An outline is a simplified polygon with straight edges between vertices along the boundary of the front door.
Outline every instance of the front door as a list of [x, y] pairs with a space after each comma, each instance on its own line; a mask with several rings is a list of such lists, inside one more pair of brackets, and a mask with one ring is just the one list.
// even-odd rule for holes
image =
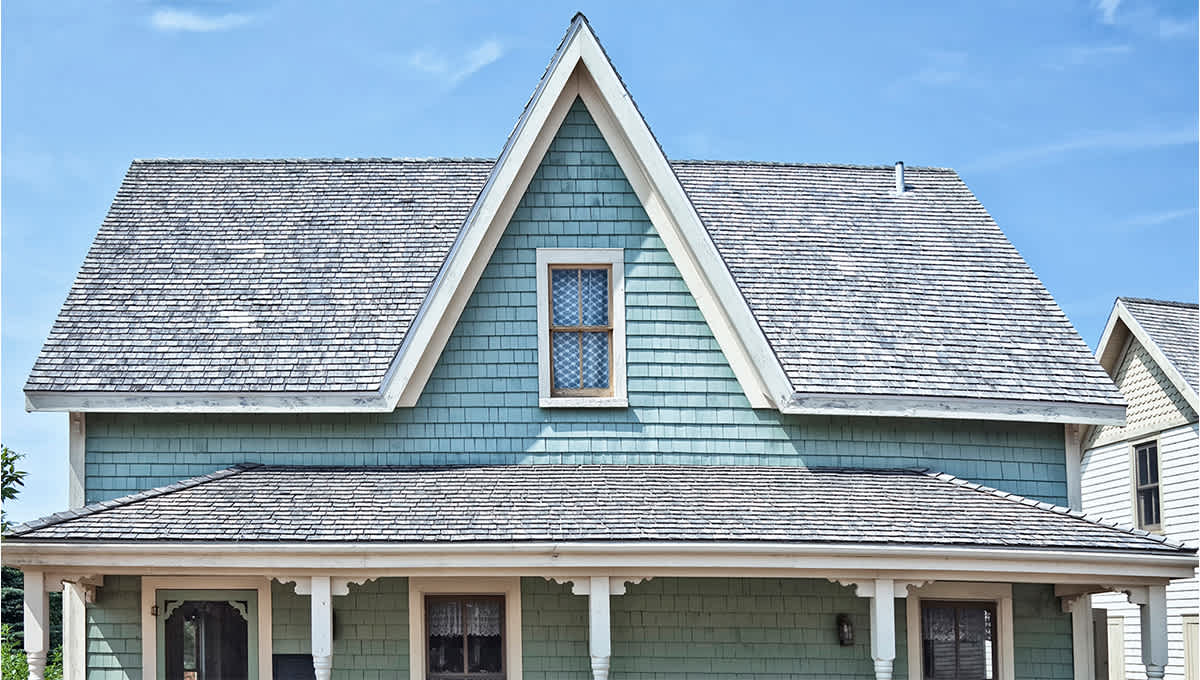
[[253, 590], [158, 590], [156, 594], [158, 639], [158, 677], [164, 680], [254, 680], [258, 679], [257, 656], [257, 592]]

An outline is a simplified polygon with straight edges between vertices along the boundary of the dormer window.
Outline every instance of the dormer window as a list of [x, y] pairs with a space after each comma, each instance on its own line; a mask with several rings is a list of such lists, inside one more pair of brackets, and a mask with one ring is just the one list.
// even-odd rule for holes
[[543, 407], [622, 407], [627, 405], [625, 382], [624, 288], [623, 283], [624, 258], [622, 249], [570, 249], [544, 248], [537, 250], [539, 404]]

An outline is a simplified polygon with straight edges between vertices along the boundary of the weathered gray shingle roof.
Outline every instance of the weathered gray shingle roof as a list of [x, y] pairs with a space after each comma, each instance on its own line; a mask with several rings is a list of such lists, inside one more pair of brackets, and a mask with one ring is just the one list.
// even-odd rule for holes
[[[305, 160], [301, 161], [141, 161], [133, 163], [25, 387], [28, 391], [335, 392], [377, 390], [493, 163], [487, 160]], [[907, 194], [893, 196], [891, 167], [680, 162], [672, 164], [797, 392], [981, 398], [1119, 405], [1123, 400], [1058, 306], [958, 176], [950, 170], [910, 168]]]
[[956, 478], [917, 471], [743, 466], [599, 465], [508, 465], [473, 467], [299, 467], [246, 465], [14, 527], [8, 536], [34, 540], [127, 541], [368, 541], [405, 543], [487, 541], [746, 541], [984, 546], [1179, 553], [1180, 548], [1153, 534], [1099, 523], [1074, 512], [967, 483]]
[[894, 168], [746, 163], [675, 163], [675, 169], [798, 392], [1038, 400], [1122, 405], [1121, 397], [1056, 302], [958, 175], [947, 168], [908, 168], [905, 194], [896, 195]]
[[1187, 303], [1138, 298], [1122, 297], [1118, 298], [1150, 336], [1153, 341], [1195, 391], [1200, 392], [1200, 307], [1195, 303]]
[[27, 382], [26, 390], [213, 392], [270, 391], [357, 391], [377, 389], [494, 162], [487, 160], [308, 160], [302, 161], [139, 161], [132, 163]]

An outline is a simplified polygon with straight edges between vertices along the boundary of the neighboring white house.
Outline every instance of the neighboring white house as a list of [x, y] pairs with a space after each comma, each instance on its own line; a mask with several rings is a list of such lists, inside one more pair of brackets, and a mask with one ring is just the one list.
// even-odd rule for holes
[[[1196, 304], [1119, 297], [1098, 346], [1097, 357], [1129, 402], [1126, 426], [1095, 426], [1085, 435], [1082, 468], [1082, 503], [1084, 512], [1166, 535], [1173, 541], [1196, 545], [1200, 537], [1200, 440], [1198, 433], [1198, 308]], [[1138, 608], [1120, 596], [1101, 594], [1092, 597], [1098, 628], [1096, 643], [1099, 677], [1105, 677], [1102, 666], [1107, 658], [1109, 678], [1145, 679], [1139, 640]], [[1167, 587], [1170, 660], [1165, 677], [1181, 680], [1200, 680], [1200, 623], [1200, 590], [1197, 578], [1173, 582]]]

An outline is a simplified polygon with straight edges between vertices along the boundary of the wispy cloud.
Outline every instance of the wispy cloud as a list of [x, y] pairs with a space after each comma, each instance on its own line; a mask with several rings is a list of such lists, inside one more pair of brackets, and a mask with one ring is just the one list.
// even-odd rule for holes
[[1091, 133], [1056, 142], [1009, 150], [986, 156], [968, 164], [965, 168], [973, 170], [993, 170], [1020, 164], [1047, 160], [1072, 153], [1096, 151], [1129, 152], [1176, 146], [1196, 144], [1200, 139], [1196, 127], [1166, 130], [1162, 129], [1123, 131], [1112, 131]]
[[1106, 24], [1112, 24], [1116, 23], [1116, 13], [1120, 5], [1122, 0], [1096, 0], [1094, 5], [1099, 11], [1101, 15], [1101, 20]]
[[1154, 213], [1139, 215], [1131, 218], [1125, 221], [1124, 225], [1132, 227], [1151, 227], [1170, 222], [1197, 214], [1197, 208], [1193, 208], [1170, 210]]
[[917, 70], [898, 78], [888, 85], [887, 91], [892, 93], [911, 87], [942, 87], [960, 84], [966, 81], [968, 74], [968, 56], [966, 52], [951, 50], [931, 50], [923, 50], [923, 63]]
[[505, 53], [505, 47], [497, 40], [487, 40], [476, 47], [462, 54], [448, 55], [439, 51], [427, 49], [412, 53], [407, 60], [407, 65], [415, 70], [443, 81], [448, 86], [453, 86], [476, 72], [500, 59]]
[[189, 10], [167, 9], [157, 9], [150, 16], [150, 25], [157, 30], [168, 32], [212, 32], [229, 30], [243, 26], [250, 23], [254, 17], [248, 14], [230, 13], [219, 15], [205, 15]]
[[1109, 63], [1133, 52], [1132, 46], [1125, 44], [1117, 44], [1115, 45], [1083, 45], [1071, 46], [1054, 51], [1054, 55], [1047, 65], [1056, 70], [1063, 70], [1072, 67]]
[[1159, 28], [1158, 33], [1160, 38], [1167, 39], [1194, 37], [1197, 35], [1197, 21], [1195, 17], [1189, 20], [1180, 20], [1169, 18], [1163, 18], [1159, 20]]

